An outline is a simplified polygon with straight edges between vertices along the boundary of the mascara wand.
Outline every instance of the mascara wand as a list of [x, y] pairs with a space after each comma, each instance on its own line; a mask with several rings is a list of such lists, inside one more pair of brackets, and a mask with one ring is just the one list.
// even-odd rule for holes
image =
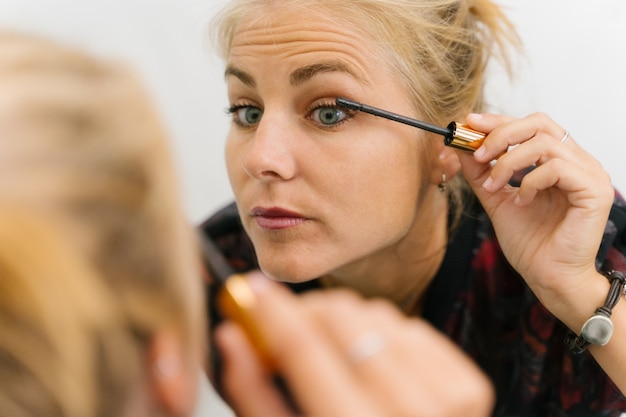
[[344, 108], [363, 112], [422, 129], [440, 135], [444, 136], [444, 145], [472, 152], [478, 149], [486, 137], [484, 133], [476, 131], [466, 126], [453, 121], [445, 128], [422, 121], [404, 116], [381, 109], [357, 102], [344, 98], [336, 98], [336, 105]]

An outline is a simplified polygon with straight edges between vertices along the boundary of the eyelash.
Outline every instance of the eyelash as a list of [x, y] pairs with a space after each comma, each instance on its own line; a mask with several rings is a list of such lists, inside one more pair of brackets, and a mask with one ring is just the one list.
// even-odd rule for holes
[[324, 129], [331, 130], [335, 129], [352, 118], [356, 112], [350, 109], [342, 108], [338, 106], [333, 102], [329, 102], [325, 103], [321, 103], [317, 104], [312, 107], [307, 111], [308, 117], [317, 110], [322, 109], [328, 109], [339, 110], [345, 114], [345, 118], [342, 120], [332, 125], [327, 126], [320, 123], [319, 122], [319, 126]]
[[226, 109], [226, 113], [230, 116], [233, 123], [239, 127], [243, 129], [248, 129], [253, 127], [255, 125], [248, 125], [243, 123], [236, 117], [236, 113], [240, 110], [246, 108], [257, 107], [251, 104], [241, 103], [243, 104], [236, 104], [232, 105]]
[[[311, 115], [317, 110], [322, 109], [329, 109], [338, 110], [345, 114], [345, 118], [332, 125], [325, 125], [322, 123], [317, 122], [318, 126], [327, 130], [332, 130], [338, 127], [352, 118], [356, 112], [350, 109], [341, 108], [333, 102], [329, 102], [325, 103], [320, 103], [315, 105], [307, 110], [307, 119], [312, 119]], [[250, 125], [242, 123], [235, 115], [239, 110], [247, 108], [256, 107], [256, 106], [249, 104], [242, 104], [233, 105], [226, 109], [226, 113], [232, 117], [233, 123], [242, 128], [250, 128], [254, 126], [254, 124], [250, 124]]]
[[231, 115], [232, 114], [243, 108], [249, 107], [253, 107], [252, 105], [244, 104], [236, 104], [229, 107], [225, 110], [227, 114]]

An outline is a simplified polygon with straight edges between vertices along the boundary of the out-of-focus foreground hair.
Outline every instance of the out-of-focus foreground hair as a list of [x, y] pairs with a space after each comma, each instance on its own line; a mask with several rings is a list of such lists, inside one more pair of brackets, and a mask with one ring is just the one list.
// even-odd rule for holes
[[[13, 208], [0, 216], [0, 417], [42, 416], [87, 417], [142, 415], [134, 401], [147, 392], [146, 359], [151, 339], [163, 326], [175, 327], [189, 348], [189, 355], [199, 355], [203, 346], [202, 297], [195, 238], [181, 207], [177, 181], [164, 128], [144, 88], [130, 70], [117, 63], [107, 62], [45, 39], [0, 30], [0, 206]], [[46, 233], [44, 222], [57, 232]]]

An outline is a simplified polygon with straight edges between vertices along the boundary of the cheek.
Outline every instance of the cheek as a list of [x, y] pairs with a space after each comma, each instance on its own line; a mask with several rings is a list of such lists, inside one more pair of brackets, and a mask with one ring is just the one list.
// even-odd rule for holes
[[389, 234], [388, 239], [393, 240], [399, 237], [407, 230], [414, 218], [419, 193], [418, 180], [414, 174], [415, 170], [402, 169], [405, 165], [400, 162], [392, 165], [379, 167], [373, 167], [354, 189], [359, 193], [354, 205], [356, 209], [352, 216], [360, 223], [360, 228], [364, 231], [369, 230], [369, 233]]
[[397, 149], [389, 148], [377, 149], [373, 152], [361, 153], [342, 166], [342, 171], [336, 175], [337, 181], [333, 187], [335, 194], [332, 199], [336, 209], [335, 213], [341, 214], [336, 223], [338, 227], [349, 230], [348, 235], [358, 239], [372, 240], [366, 236], [378, 236], [383, 242], [392, 241], [402, 237], [414, 220], [423, 177], [416, 154], [405, 146]]
[[343, 164], [345, 183], [341, 188], [355, 198], [359, 196], [363, 203], [377, 207], [392, 210], [394, 205], [400, 206], [405, 205], [410, 201], [410, 205], [413, 205], [423, 177], [420, 171], [420, 163], [414, 148], [407, 146], [387, 147], [383, 146], [371, 149], [354, 156], [351, 163]]

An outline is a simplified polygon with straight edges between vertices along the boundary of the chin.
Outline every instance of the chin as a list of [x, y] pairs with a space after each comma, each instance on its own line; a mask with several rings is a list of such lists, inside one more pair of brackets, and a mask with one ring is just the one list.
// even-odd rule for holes
[[259, 260], [260, 269], [263, 273], [270, 278], [276, 281], [291, 283], [303, 283], [315, 279], [324, 274], [324, 271], [320, 270], [318, 274], [316, 266], [304, 265], [299, 261], [292, 262], [284, 261], [277, 263], [271, 262], [263, 262], [260, 258]]
[[334, 247], [329, 247], [324, 245], [306, 244], [290, 241], [291, 242], [266, 244], [266, 242], [256, 242], [255, 251], [261, 271], [270, 278], [276, 281], [291, 283], [302, 283], [313, 280], [330, 273], [345, 264], [347, 258]]

